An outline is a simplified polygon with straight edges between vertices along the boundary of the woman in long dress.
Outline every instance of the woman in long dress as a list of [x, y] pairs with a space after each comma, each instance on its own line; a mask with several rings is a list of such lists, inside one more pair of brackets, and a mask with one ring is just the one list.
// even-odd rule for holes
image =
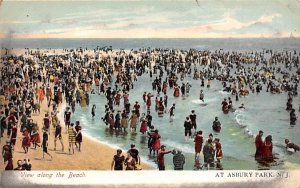
[[40, 103], [42, 103], [44, 99], [44, 91], [42, 87], [40, 87], [38, 93], [39, 104]]
[[127, 114], [125, 110], [124, 109], [121, 115], [122, 117], [121, 122], [121, 126], [124, 130], [125, 133], [126, 131], [126, 130], [128, 127]]
[[4, 163], [8, 162], [7, 163], [5, 169], [6, 170], [13, 170], [13, 163], [12, 148], [7, 144], [3, 146], [3, 148], [2, 155], [4, 159]]
[[81, 91], [80, 98], [80, 103], [81, 107], [86, 107], [87, 106], [86, 99], [86, 95], [82, 92]]
[[174, 97], [179, 97], [179, 91], [180, 93], [179, 88], [177, 85], [174, 87], [174, 95], [173, 93]]
[[273, 150], [272, 137], [273, 136], [269, 135], [265, 138], [265, 142], [263, 144], [263, 160], [268, 162], [272, 162], [273, 160], [273, 156], [272, 152]]
[[134, 110], [133, 112], [132, 110], [132, 114], [130, 118], [130, 125], [131, 131], [134, 130], [136, 132], [137, 123], [138, 119], [137, 115]]
[[13, 149], [16, 143], [17, 131], [17, 126], [16, 122], [13, 126], [11, 133], [11, 137], [10, 141], [11, 139], [11, 145]]
[[140, 131], [142, 134], [145, 134], [147, 130], [147, 120], [145, 116], [145, 113], [143, 113], [141, 119], [140, 120], [141, 124]]
[[36, 149], [36, 146], [40, 147], [41, 146], [37, 144], [41, 142], [39, 131], [38, 129], [39, 129], [37, 124], [33, 124], [31, 135], [31, 142], [32, 142], [35, 149]]
[[22, 147], [24, 150], [26, 154], [28, 152], [28, 148], [30, 147], [30, 144], [31, 146], [29, 133], [27, 129], [27, 128], [25, 128], [23, 133], [22, 146]]
[[155, 130], [153, 135], [151, 135], [153, 141], [152, 142], [152, 149], [154, 150], [154, 154], [155, 156], [155, 151], [158, 156], [158, 152], [161, 146], [160, 139], [161, 137], [158, 132], [159, 132], [157, 129]]

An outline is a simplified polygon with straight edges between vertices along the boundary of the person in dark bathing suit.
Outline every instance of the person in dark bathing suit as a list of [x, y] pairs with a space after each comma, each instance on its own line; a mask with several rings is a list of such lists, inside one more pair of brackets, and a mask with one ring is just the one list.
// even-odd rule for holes
[[111, 170], [117, 171], [121, 170], [122, 172], [123, 168], [123, 164], [125, 160], [125, 158], [122, 154], [122, 150], [118, 149], [117, 152], [117, 153], [118, 154], [114, 155], [113, 160], [111, 166]]
[[91, 115], [92, 113], [92, 118], [96, 117], [95, 116], [96, 107], [95, 103], [92, 108]]
[[295, 144], [290, 142], [289, 139], [285, 139], [286, 149], [293, 149], [295, 153], [296, 152], [300, 150], [300, 147], [299, 146]]
[[42, 143], [43, 151], [43, 157], [44, 159], [44, 155], [45, 153], [51, 157], [52, 160], [52, 156], [49, 152], [48, 154], [48, 137], [47, 130], [44, 129], [43, 132], [43, 139]]

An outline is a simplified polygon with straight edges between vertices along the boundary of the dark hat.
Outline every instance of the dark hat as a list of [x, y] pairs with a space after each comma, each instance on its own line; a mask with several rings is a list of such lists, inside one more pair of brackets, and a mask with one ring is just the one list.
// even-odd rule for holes
[[261, 129], [259, 132], [260, 133], [264, 133]]
[[161, 148], [162, 149], [166, 147], [165, 145], [161, 145], [160, 149]]

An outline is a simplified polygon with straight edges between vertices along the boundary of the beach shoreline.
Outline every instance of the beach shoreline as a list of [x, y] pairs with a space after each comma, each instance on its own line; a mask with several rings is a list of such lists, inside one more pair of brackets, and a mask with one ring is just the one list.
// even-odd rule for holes
[[[58, 150], [54, 151], [54, 138], [55, 130], [51, 124], [48, 145], [48, 152], [53, 156], [52, 160], [47, 154], [43, 160], [43, 152], [41, 147], [37, 147], [37, 149], [34, 149], [32, 143], [30, 149], [29, 147], [29, 152], [25, 154], [22, 148], [22, 134], [20, 131], [20, 120], [18, 123], [18, 129], [16, 143], [13, 153], [13, 162], [14, 168], [16, 168], [18, 160], [30, 159], [32, 166], [32, 170], [111, 170], [111, 165], [113, 157], [116, 153], [117, 146], [113, 147], [110, 145], [101, 142], [95, 139], [91, 139], [91, 137], [83, 133], [83, 140], [81, 149], [81, 153], [75, 147], [75, 153], [71, 155], [68, 152], [68, 136], [65, 129], [63, 118], [64, 108], [66, 105], [63, 103], [58, 106], [58, 110], [60, 114], [58, 116], [60, 123], [62, 127], [62, 138], [64, 147], [64, 151], [61, 150], [61, 146], [59, 140], [57, 143], [57, 149]], [[42, 135], [43, 119], [46, 113], [51, 112], [47, 105], [46, 99], [40, 104], [40, 114], [33, 113], [32, 116], [33, 122], [37, 123], [39, 127], [39, 133], [42, 141]], [[25, 49], [14, 49], [10, 54], [18, 56], [25, 53]], [[141, 166], [143, 170], [150, 170], [155, 168], [146, 162], [142, 161]], [[4, 135], [1, 139], [1, 148], [5, 145], [7, 138], [6, 132], [5, 130]], [[6, 164], [3, 163], [3, 157], [0, 165], [0, 169], [4, 171]], [[122, 154], [126, 157], [126, 152], [124, 149]], [[0, 53], [3, 54], [3, 48]], [[128, 145], [128, 150], [130, 147]]]
[[[80, 153], [76, 148], [75, 150], [75, 154], [71, 155], [68, 154], [68, 136], [63, 129], [62, 133], [64, 148], [65, 148], [63, 153], [60, 149], [60, 144], [61, 143], [57, 142], [57, 151], [53, 151], [54, 145], [53, 141], [54, 139], [54, 130], [51, 126], [51, 132], [49, 136], [49, 144], [48, 148], [49, 152], [53, 157], [53, 159], [46, 155], [44, 160], [42, 157], [42, 149], [40, 148], [34, 149], [30, 148], [28, 153], [25, 155], [21, 145], [22, 136], [18, 129], [17, 141], [13, 153], [13, 159], [14, 167], [16, 167], [17, 160], [30, 159], [32, 166], [32, 170], [111, 170], [111, 164], [113, 156], [116, 154], [116, 147], [114, 148], [99, 141], [94, 140], [85, 134], [83, 134], [83, 139], [81, 151]], [[43, 104], [41, 110], [41, 115], [33, 115], [32, 117], [34, 121], [41, 125], [43, 116], [47, 110]], [[142, 161], [141, 165], [143, 170], [147, 170], [154, 169], [153, 167], [147, 164]], [[1, 148], [5, 144], [6, 138], [6, 134], [1, 140]], [[0, 163], [0, 167], [3, 171], [6, 165], [2, 162]], [[123, 155], [126, 156], [126, 151], [123, 150]], [[62, 110], [62, 106], [60, 106], [58, 111]], [[100, 151], [101, 155], [97, 155]], [[64, 127], [63, 123], [60, 124]]]
[[[106, 114], [106, 109], [100, 108], [107, 104], [107, 96], [102, 94], [106, 90], [100, 91], [100, 87], [97, 88], [96, 82], [90, 85], [89, 84], [79, 85], [85, 82], [78, 77], [81, 81], [78, 83], [74, 82], [74, 86], [80, 93], [83, 86], [83, 91], [90, 91], [87, 96], [89, 104], [80, 102], [82, 96], [80, 96], [79, 102], [73, 91], [73, 99], [76, 97], [76, 104], [72, 99], [72, 111], [71, 122], [80, 121], [82, 128], [82, 133], [84, 137], [82, 146], [85, 151], [85, 145], [89, 145], [89, 151], [84, 154], [94, 161], [98, 157], [95, 152], [101, 151], [101, 153], [111, 153], [99, 158], [99, 160], [106, 160], [106, 165], [88, 166], [88, 169], [99, 169], [103, 170], [110, 169], [111, 160], [117, 149], [121, 148], [126, 156], [126, 149], [129, 149], [131, 143], [135, 143], [137, 148], [140, 149], [140, 155], [144, 164], [148, 166], [142, 169], [156, 169], [156, 157], [149, 153], [149, 141], [146, 134], [140, 134], [138, 131], [130, 130], [119, 131], [117, 126], [111, 125], [111, 123], [105, 125], [103, 115]], [[44, 68], [39, 75], [45, 76], [42, 72], [46, 69], [49, 61], [59, 62], [60, 67], [63, 65], [75, 67], [71, 76], [76, 75], [74, 79], [78, 79], [76, 72], [82, 71], [85, 77], [86, 69], [89, 64], [99, 63], [101, 67], [102, 63], [109, 59], [109, 65], [113, 65], [118, 62], [115, 58], [121, 58], [127, 54], [131, 54], [133, 59], [138, 59], [142, 57], [144, 53], [150, 53], [149, 64], [145, 68], [146, 74], [142, 74], [137, 81], [132, 83], [133, 93], [130, 93], [129, 101], [140, 101], [140, 97], [144, 91], [152, 92], [144, 83], [149, 83], [148, 71], [156, 65], [155, 59], [159, 57], [160, 53], [164, 53], [162, 49], [156, 49], [145, 51], [143, 47], [138, 52], [119, 49], [108, 50], [98, 49], [88, 49], [79, 47], [75, 49], [40, 49], [36, 48], [30, 49], [13, 49], [12, 54], [18, 56], [21, 54], [25, 54], [23, 58], [13, 57], [19, 60], [12, 61], [9, 55], [6, 57], [8, 65], [10, 64], [18, 66], [18, 63], [22, 64], [23, 59], [29, 59], [29, 65], [37, 68], [39, 64]], [[200, 117], [199, 128], [204, 131], [204, 138], [212, 132], [210, 127], [203, 126], [210, 124], [212, 118], [214, 118], [221, 101], [219, 102], [220, 98], [228, 98], [234, 94], [221, 89], [220, 77], [213, 83], [211, 88], [203, 88], [208, 98], [205, 99], [207, 107], [202, 109], [202, 105], [198, 103], [199, 99], [195, 100], [198, 94], [197, 83], [197, 79], [192, 78], [190, 73], [186, 80], [194, 86], [190, 91], [190, 97], [178, 98], [173, 97], [172, 89], [168, 90], [167, 95], [171, 96], [170, 100], [180, 107], [176, 111], [176, 122], [169, 121], [167, 117], [163, 118], [153, 118], [152, 124], [159, 130], [162, 137], [162, 144], [167, 146], [168, 150], [174, 150], [178, 149], [182, 151], [187, 159], [186, 170], [193, 170], [194, 154], [194, 144], [192, 139], [186, 141], [181, 137], [182, 125], [178, 120], [186, 117], [181, 115], [186, 113], [190, 110], [197, 109], [196, 113], [202, 117], [209, 117], [205, 119]], [[224, 159], [224, 168], [228, 169], [243, 168], [249, 169], [258, 168], [256, 162], [251, 155], [254, 151], [253, 143], [256, 132], [261, 128], [257, 126], [253, 126], [248, 122], [249, 116], [254, 114], [255, 110], [262, 110], [261, 105], [261, 101], [256, 97], [254, 98], [258, 100], [250, 100], [246, 95], [233, 105], [237, 108], [241, 103], [245, 103], [247, 107], [247, 114], [237, 111], [231, 116], [224, 113], [217, 114], [225, 125], [222, 134], [213, 133], [213, 136], [224, 141], [224, 151], [228, 153]], [[65, 150], [59, 154], [67, 154], [68, 142], [64, 139], [68, 139], [66, 133], [64, 122], [64, 112], [66, 108], [66, 103], [59, 105], [59, 113], [58, 117], [63, 128], [63, 135]], [[212, 57], [207, 56], [206, 51], [196, 51], [197, 57], [192, 66], [195, 68], [195, 72], [199, 69], [209, 68], [203, 61], [201, 64], [201, 59], [208, 58], [210, 64]], [[280, 113], [279, 122], [284, 118], [285, 111], [282, 106], [284, 106], [286, 97], [284, 93], [276, 95], [272, 94], [272, 98], [280, 101], [278, 105], [268, 106], [272, 109], [278, 106], [281, 110], [275, 113]], [[245, 143], [241, 149], [247, 154], [240, 157], [238, 153], [233, 152], [229, 153], [233, 141], [229, 145], [226, 138], [233, 138], [236, 143], [242, 141]], [[286, 157], [285, 153], [280, 142], [276, 142], [274, 149], [277, 155]], [[165, 159], [167, 163], [166, 169], [173, 169], [173, 155], [168, 155]], [[248, 51], [240, 55], [241, 61], [255, 61], [252, 55], [248, 56]], [[103, 151], [103, 148], [98, 149], [98, 147], [86, 142], [89, 140], [104, 146], [110, 148], [110, 151]], [[113, 87], [114, 78], [119, 72], [113, 69], [109, 74], [113, 75], [113, 78], [107, 86]], [[287, 163], [283, 163], [282, 160], [274, 168], [291, 168]], [[269, 100], [271, 94], [267, 92], [260, 94], [261, 98]], [[275, 136], [279, 137], [272, 130], [268, 130], [266, 126], [264, 129], [269, 134], [274, 134], [274, 139], [281, 141]], [[96, 115], [90, 115], [92, 105], [97, 106]], [[174, 52], [184, 56], [190, 52], [185, 51], [174, 50]], [[263, 72], [259, 69], [259, 75], [265, 78], [267, 72], [269, 75], [268, 69]], [[141, 112], [145, 112], [147, 106], [145, 102], [141, 103]], [[255, 125], [263, 124], [265, 119], [259, 118]], [[170, 129], [178, 129], [177, 133], [170, 136]], [[40, 117], [33, 117], [42, 119], [47, 109], [43, 109]], [[213, 62], [222, 68], [221, 60]], [[231, 164], [236, 164], [238, 159], [242, 166], [232, 166]], [[67, 90], [65, 91], [66, 97], [69, 104], [70, 102]], [[206, 71], [204, 78], [208, 80], [210, 79]], [[200, 161], [205, 157], [200, 152]], [[266, 84], [262, 85], [263, 90], [267, 89]], [[44, 101], [41, 108], [47, 108]], [[118, 106], [112, 110], [120, 110], [122, 109]], [[263, 67], [262, 63], [254, 69]], [[59, 64], [54, 63], [55, 70]], [[249, 68], [251, 67], [246, 64], [244, 69]], [[50, 67], [50, 71], [46, 76], [52, 75]], [[48, 151], [53, 152], [50, 145]], [[52, 132], [49, 138], [53, 137], [53, 127]], [[153, 75], [158, 76], [158, 70]], [[287, 129], [285, 135], [290, 135]], [[76, 163], [83, 163], [79, 159]], [[239, 72], [233, 74], [242, 74], [240, 70]], [[107, 83], [106, 76], [103, 80]], [[75, 154], [80, 153], [75, 149]], [[77, 69], [77, 66], [81, 67], [83, 69]], [[175, 142], [172, 138], [178, 138]], [[91, 162], [83, 162], [89, 165]], [[78, 168], [81, 169], [82, 165], [80, 164]], [[270, 58], [269, 52], [266, 56]], [[214, 52], [217, 53], [221, 54], [224, 52]], [[109, 66], [106, 70], [111, 70]], [[66, 72], [62, 72], [64, 77]], [[252, 93], [256, 93], [250, 88]], [[190, 106], [185, 106], [185, 104], [190, 104]], [[279, 123], [277, 127], [281, 129]], [[135, 76], [131, 75], [132, 80]], [[150, 82], [152, 77], [150, 73]], [[135, 95], [139, 92], [141, 95]], [[47, 81], [48, 84], [53, 82]], [[121, 55], [117, 53], [121, 51]], [[228, 61], [224, 60], [224, 64]], [[246, 165], [245, 161], [249, 161]], [[42, 56], [45, 52], [45, 57]], [[233, 81], [228, 82], [233, 84]], [[80, 154], [80, 157], [85, 156]], [[183, 83], [184, 79], [180, 81]], [[120, 87], [118, 84], [116, 88]], [[154, 117], [157, 115], [153, 113]], [[65, 161], [70, 160], [66, 158]], [[114, 116], [113, 111], [111, 114]], [[237, 69], [233, 69], [232, 72]], [[40, 160], [38, 157], [36, 160]], [[70, 168], [65, 166], [64, 168]]]

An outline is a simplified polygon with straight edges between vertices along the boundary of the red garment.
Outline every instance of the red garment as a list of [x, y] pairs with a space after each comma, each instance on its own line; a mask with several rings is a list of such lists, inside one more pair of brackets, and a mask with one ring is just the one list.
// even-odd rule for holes
[[110, 114], [109, 117], [109, 121], [110, 129], [113, 129], [114, 127], [114, 123], [115, 125], [114, 121], [114, 117], [113, 114]]
[[147, 97], [146, 105], [149, 107], [151, 106], [151, 95], [148, 94]]
[[222, 103], [222, 107], [223, 111], [227, 106], [228, 108], [228, 103], [225, 101], [223, 101]]
[[255, 139], [256, 150], [257, 149], [258, 149], [262, 148], [263, 144], [262, 137], [259, 135], [257, 135]]
[[179, 88], [177, 86], [174, 90], [174, 97], [179, 97]]
[[123, 94], [124, 104], [124, 106], [127, 102], [128, 100], [128, 96], [129, 98], [128, 94]]
[[167, 91], [167, 84], [165, 83], [164, 82], [162, 90], [165, 95]]
[[12, 113], [8, 118], [8, 121], [13, 121], [11, 122], [16, 123], [17, 119], [16, 118]]
[[17, 133], [17, 127], [13, 127], [12, 130], [11, 141], [12, 145], [15, 145], [16, 141]]
[[257, 159], [261, 159], [263, 154], [263, 144], [262, 137], [259, 135], [257, 135], [255, 139], [256, 150], [255, 157]]
[[41, 141], [40, 136], [38, 130], [37, 132], [32, 134], [31, 137], [31, 142], [34, 143], [40, 143]]
[[263, 144], [263, 159], [265, 160], [269, 160], [273, 158], [272, 151], [273, 147], [272, 142], [268, 141], [265, 141]]
[[166, 152], [166, 151], [159, 150], [157, 158], [158, 163], [160, 166], [164, 166], [164, 155], [172, 152], [170, 151]]
[[139, 104], [135, 104], [134, 107], [134, 108], [137, 112], [138, 110], [139, 112], [140, 106]]
[[96, 78], [95, 81], [95, 85], [98, 86], [100, 85], [100, 82], [98, 78]]
[[119, 93], [117, 93], [115, 97], [116, 104], [119, 105], [120, 104], [121, 94]]
[[39, 100], [42, 101], [44, 100], [44, 93], [43, 89], [39, 89]]
[[142, 119], [141, 128], [140, 126], [140, 131], [143, 135], [147, 130], [147, 121], [144, 119]]
[[203, 136], [202, 135], [198, 135], [194, 138], [195, 146], [195, 153], [200, 153], [202, 148], [203, 140]]
[[151, 136], [153, 140], [152, 147], [154, 150], [159, 150], [161, 146], [160, 140], [161, 136], [157, 133], [155, 133]]
[[163, 113], [164, 109], [163, 101], [159, 101], [158, 104], [159, 102], [158, 108], [159, 106], [159, 111], [162, 111]]
[[221, 143], [216, 143], [215, 148], [216, 146], [216, 158], [219, 159], [223, 158], [222, 148]]
[[26, 129], [23, 134], [24, 136], [23, 140], [22, 141], [22, 147], [30, 147], [31, 145], [29, 134], [29, 133]]

